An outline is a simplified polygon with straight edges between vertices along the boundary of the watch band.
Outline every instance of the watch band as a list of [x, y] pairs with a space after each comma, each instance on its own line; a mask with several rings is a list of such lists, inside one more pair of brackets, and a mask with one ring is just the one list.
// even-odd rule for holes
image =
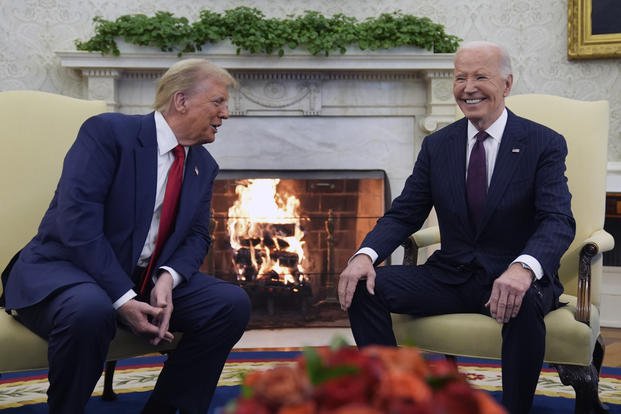
[[534, 272], [530, 266], [522, 262], [517, 262], [517, 263], [521, 264], [522, 267], [527, 270], [531, 272], [532, 280], [532, 281], [536, 280], [536, 276]]

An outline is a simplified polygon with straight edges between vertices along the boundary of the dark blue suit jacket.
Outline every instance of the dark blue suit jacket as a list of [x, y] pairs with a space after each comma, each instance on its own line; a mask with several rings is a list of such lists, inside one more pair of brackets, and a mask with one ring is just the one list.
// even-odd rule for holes
[[[7, 309], [18, 309], [37, 303], [57, 289], [68, 285], [87, 282], [96, 283], [103, 288], [113, 302], [135, 285], [130, 278], [143, 248], [154, 210], [157, 168], [157, 140], [153, 113], [146, 115], [128, 115], [109, 113], [90, 118], [82, 125], [75, 142], [67, 153], [57, 189], [34, 239], [25, 246], [11, 270], [5, 292]], [[217, 163], [203, 146], [198, 145], [190, 148], [187, 156], [179, 209], [174, 230], [161, 252], [157, 266], [166, 265], [172, 267], [186, 280], [198, 271], [210, 244], [209, 228], [212, 185], [218, 170]]]
[[427, 262], [432, 274], [449, 282], [461, 283], [469, 274], [460, 270], [460, 265], [474, 262], [483, 268], [490, 282], [504, 272], [510, 263], [521, 254], [528, 254], [538, 259], [544, 270], [544, 283], [552, 282], [555, 293], [560, 295], [562, 288], [557, 276], [560, 259], [575, 235], [575, 224], [571, 210], [571, 198], [564, 173], [567, 148], [564, 138], [549, 128], [520, 117], [508, 110], [508, 120], [500, 146], [490, 184], [484, 213], [478, 231], [469, 219], [465, 190], [467, 138], [467, 119], [462, 119], [428, 136], [424, 140], [411, 176], [407, 180], [401, 195], [394, 200], [391, 207], [364, 240], [361, 246], [373, 248], [379, 254], [378, 263], [384, 260], [411, 234], [421, 228], [432, 207], [436, 210], [441, 236], [441, 249], [435, 252]]

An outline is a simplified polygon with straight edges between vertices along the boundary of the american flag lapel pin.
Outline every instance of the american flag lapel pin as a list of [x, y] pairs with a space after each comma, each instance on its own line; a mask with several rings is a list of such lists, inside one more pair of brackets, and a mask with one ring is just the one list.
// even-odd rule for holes
[[197, 166], [194, 167], [194, 172], [197, 177], [199, 175], [199, 171]]
[[512, 151], [512, 153], [519, 153], [520, 151], [520, 149], [518, 148], [513, 148]]

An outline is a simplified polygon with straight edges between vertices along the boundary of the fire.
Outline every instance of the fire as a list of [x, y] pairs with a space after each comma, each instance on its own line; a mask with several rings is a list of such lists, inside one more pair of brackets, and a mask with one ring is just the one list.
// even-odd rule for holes
[[230, 245], [236, 252], [233, 262], [239, 281], [268, 279], [285, 284], [296, 284], [305, 281], [303, 264], [305, 257], [305, 245], [299, 210], [300, 200], [294, 196], [279, 194], [277, 189], [280, 179], [249, 179], [238, 183], [235, 190], [238, 198], [228, 211], [227, 225], [230, 238]]

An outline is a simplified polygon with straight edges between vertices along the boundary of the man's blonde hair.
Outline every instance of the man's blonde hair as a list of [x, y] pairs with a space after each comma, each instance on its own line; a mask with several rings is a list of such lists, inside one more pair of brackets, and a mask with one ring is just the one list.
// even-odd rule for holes
[[163, 113], [168, 107], [172, 97], [176, 92], [195, 93], [200, 82], [206, 79], [211, 78], [223, 84], [228, 87], [237, 87], [237, 82], [227, 70], [204, 59], [196, 58], [192, 58], [179, 61], [170, 67], [157, 82], [157, 88], [153, 108]]

